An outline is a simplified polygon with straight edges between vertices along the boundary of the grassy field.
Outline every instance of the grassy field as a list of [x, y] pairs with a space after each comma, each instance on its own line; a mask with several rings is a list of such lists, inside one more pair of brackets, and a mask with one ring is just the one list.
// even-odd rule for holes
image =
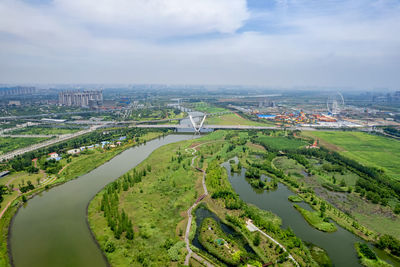
[[32, 138], [26, 137], [28, 138], [23, 137], [19, 138], [9, 137], [0, 137], [0, 155], [3, 154], [7, 153], [14, 150], [32, 145], [46, 140], [49, 138]]
[[[169, 265], [171, 261], [177, 261], [182, 263], [185, 252], [184, 247], [178, 237], [184, 234], [182, 230], [177, 232], [178, 223], [182, 221], [184, 213], [197, 198], [196, 187], [196, 182], [200, 177], [199, 173], [195, 173], [190, 166], [191, 153], [184, 152], [184, 148], [189, 146], [190, 141], [184, 143], [172, 144], [159, 148], [135, 169], [140, 170], [148, 165], [153, 167], [151, 172], [144, 176], [141, 181], [126, 191], [121, 191], [119, 195], [120, 203], [119, 208], [124, 210], [133, 223], [135, 234], [133, 241], [115, 238], [100, 210], [100, 203], [104, 190], [94, 198], [89, 207], [89, 220], [90, 226], [101, 246], [104, 250], [107, 243], [112, 242], [116, 247], [114, 252], [105, 254], [112, 266], [141, 266], [145, 265], [164, 266]], [[172, 157], [178, 157], [178, 152], [183, 154], [183, 164], [179, 164], [176, 159], [172, 161]]]
[[194, 110], [207, 113], [214, 113], [230, 111], [228, 109], [217, 107], [205, 102], [197, 102], [199, 103], [194, 103], [192, 106]]
[[302, 133], [320, 139], [320, 144], [325, 145], [338, 151], [342, 154], [361, 163], [366, 165], [384, 169], [388, 175], [395, 179], [400, 180], [400, 165], [398, 164], [400, 161], [400, 142], [396, 140], [385, 137], [359, 132], [338, 132], [336, 131], [328, 132], [317, 131], [315, 132]]
[[19, 135], [54, 135], [69, 134], [77, 132], [82, 129], [74, 128], [62, 128], [42, 127], [26, 127], [9, 132], [6, 134]]
[[285, 172], [285, 174], [290, 175], [297, 178], [304, 178], [304, 167], [295, 161], [295, 160], [287, 158], [288, 157], [282, 156], [284, 157], [278, 157], [273, 160], [273, 163], [276, 168], [281, 169]]
[[332, 223], [322, 221], [324, 219], [320, 217], [320, 213], [318, 212], [312, 212], [302, 208], [297, 205], [293, 205], [303, 216], [308, 223], [315, 228], [321, 231], [328, 232], [333, 232], [337, 230], [336, 226]]
[[242, 117], [235, 113], [231, 113], [233, 114], [223, 114], [225, 115], [207, 117], [206, 121], [205, 123], [209, 125], [233, 125], [237, 126], [237, 125], [258, 126], [274, 126], [274, 124], [273, 123], [263, 122], [257, 122], [249, 120], [246, 119]]

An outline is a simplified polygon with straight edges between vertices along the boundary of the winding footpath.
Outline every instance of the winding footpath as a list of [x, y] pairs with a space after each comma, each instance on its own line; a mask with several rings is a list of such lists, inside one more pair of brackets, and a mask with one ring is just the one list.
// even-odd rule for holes
[[[193, 208], [195, 208], [201, 201], [203, 199], [208, 195], [207, 186], [206, 188], [205, 180], [206, 172], [203, 170], [195, 168], [198, 170], [202, 172], [203, 173], [202, 182], [204, 193], [203, 195], [199, 197], [193, 205], [189, 208], [187, 212], [188, 216], [188, 221], [185, 234], [185, 238], [186, 248], [188, 252], [187, 256], [186, 256], [184, 265], [189, 267], [189, 261], [191, 257], [204, 264], [208, 267], [212, 267], [215, 265], [213, 265], [191, 250], [190, 246], [190, 242], [189, 238], [190, 230], [193, 218], [192, 213]], [[192, 159], [191, 165], [194, 169], [194, 162], [197, 157], [198, 156], [194, 156]], [[196, 147], [197, 147], [204, 144], [200, 144], [192, 148], [194, 150], [192, 153], [193, 156], [197, 151], [196, 152]]]

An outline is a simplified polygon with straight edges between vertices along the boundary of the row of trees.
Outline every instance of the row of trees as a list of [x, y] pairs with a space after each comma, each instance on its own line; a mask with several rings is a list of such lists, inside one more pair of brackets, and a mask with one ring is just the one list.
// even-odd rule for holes
[[151, 171], [151, 167], [149, 164], [146, 168], [139, 171], [133, 170], [133, 173], [128, 173], [123, 176], [119, 179], [110, 184], [105, 190], [102, 197], [100, 209], [107, 221], [107, 224], [113, 232], [116, 239], [120, 239], [125, 232], [125, 238], [129, 240], [133, 240], [134, 236], [132, 221], [128, 217], [124, 210], [119, 210], [119, 194], [121, 190], [126, 191], [136, 183], [139, 183], [146, 174]]

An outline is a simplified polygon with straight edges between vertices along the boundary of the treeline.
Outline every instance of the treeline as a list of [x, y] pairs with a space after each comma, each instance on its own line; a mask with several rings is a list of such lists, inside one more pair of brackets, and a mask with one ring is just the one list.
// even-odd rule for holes
[[377, 203], [378, 202], [382, 202], [382, 199], [387, 199], [394, 195], [400, 199], [400, 183], [394, 180], [389, 177], [381, 170], [371, 167], [365, 166], [361, 164], [356, 161], [343, 156], [336, 152], [332, 152], [323, 148], [319, 149], [299, 149], [293, 152], [299, 154], [324, 159], [332, 163], [332, 166], [340, 166], [346, 168], [360, 176], [356, 184], [356, 191], [361, 192], [361, 188], [365, 190], [365, 194], [371, 192], [377, 195], [376, 199], [378, 199]]
[[134, 236], [132, 221], [128, 217], [124, 210], [119, 210], [119, 194], [121, 190], [126, 191], [136, 183], [141, 182], [142, 178], [148, 174], [146, 173], [151, 171], [151, 167], [148, 165], [144, 170], [138, 171], [134, 170], [132, 174], [128, 173], [124, 175], [119, 179], [115, 181], [106, 187], [105, 191], [102, 197], [100, 209], [103, 213], [104, 217], [106, 218], [108, 227], [112, 230], [116, 239], [120, 239], [125, 232], [125, 238], [129, 240], [133, 240]]
[[392, 127], [387, 127], [383, 129], [384, 131], [385, 132], [391, 135], [398, 137], [400, 137], [400, 130], [396, 128]]

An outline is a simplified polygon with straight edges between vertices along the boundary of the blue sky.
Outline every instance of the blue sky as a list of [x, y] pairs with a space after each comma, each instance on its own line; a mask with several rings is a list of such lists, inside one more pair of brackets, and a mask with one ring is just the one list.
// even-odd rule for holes
[[368, 89], [379, 87], [400, 89], [400, 0], [394, 0], [167, 0], [0, 0], [0, 83], [152, 83], [187, 84], [229, 84], [262, 85], [271, 87], [320, 86], [351, 87]]

